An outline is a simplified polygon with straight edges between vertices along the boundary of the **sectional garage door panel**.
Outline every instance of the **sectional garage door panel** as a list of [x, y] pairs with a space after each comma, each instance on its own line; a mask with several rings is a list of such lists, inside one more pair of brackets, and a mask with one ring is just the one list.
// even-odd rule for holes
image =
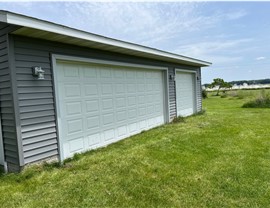
[[194, 73], [176, 72], [176, 85], [177, 111], [177, 115], [180, 116], [187, 116], [191, 115], [196, 112], [195, 111], [195, 75]]
[[106, 145], [148, 129], [161, 125], [165, 123], [164, 112], [164, 85], [163, 72], [159, 70], [133, 69], [135, 68], [94, 65], [79, 63], [62, 62], [58, 61], [56, 69], [57, 73], [58, 97], [58, 108], [60, 119], [60, 138], [63, 150], [63, 154], [64, 158], [71, 157], [75, 152], [80, 152]]

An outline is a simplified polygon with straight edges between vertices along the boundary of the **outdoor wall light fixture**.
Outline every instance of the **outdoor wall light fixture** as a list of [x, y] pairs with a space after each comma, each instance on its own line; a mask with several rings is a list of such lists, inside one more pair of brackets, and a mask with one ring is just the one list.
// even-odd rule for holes
[[45, 71], [39, 66], [36, 66], [32, 67], [32, 74], [35, 78], [36, 76], [38, 80], [44, 80], [44, 75]]

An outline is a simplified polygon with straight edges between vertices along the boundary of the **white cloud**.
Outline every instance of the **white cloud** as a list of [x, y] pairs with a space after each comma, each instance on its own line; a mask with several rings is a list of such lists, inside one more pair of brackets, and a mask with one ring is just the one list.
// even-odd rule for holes
[[247, 15], [247, 12], [243, 10], [238, 11], [225, 14], [228, 19], [231, 20], [235, 20], [243, 17]]
[[168, 50], [166, 47], [166, 42], [174, 42], [174, 39], [180, 40], [186, 37], [190, 37], [189, 34], [195, 34], [207, 29], [214, 28], [224, 20], [230, 20], [240, 18], [246, 14], [243, 10], [229, 13], [220, 12], [218, 13], [204, 13], [200, 12], [206, 3], [198, 2], [173, 2], [167, 3], [163, 2], [155, 3], [136, 2], [128, 3], [96, 3], [87, 2], [81, 3], [68, 2], [63, 5], [63, 9], [68, 16], [64, 19], [64, 23], [76, 27], [95, 33], [141, 44]]
[[[184, 55], [212, 61], [215, 65], [234, 62], [242, 59], [240, 52], [248, 47], [240, 47], [252, 40], [247, 38], [237, 39], [232, 39], [234, 34], [223, 34], [222, 30], [219, 37], [214, 37], [211, 31], [213, 31], [225, 21], [235, 20], [243, 17], [248, 14], [243, 10], [239, 10], [235, 9], [230, 12], [219, 11], [213, 12], [204, 12], [204, 8], [208, 7], [207, 3], [197, 2], [172, 2], [168, 3], [162, 2], [156, 3], [134, 2], [130, 3], [110, 2], [103, 3], [97, 2], [81, 2], [30, 3], [13, 3], [11, 8], [15, 11], [20, 11], [26, 14], [87, 31], [114, 38], [132, 42], [178, 53]], [[236, 50], [240, 54], [234, 54]], [[204, 33], [204, 38], [200, 35]]]
[[[251, 39], [238, 39], [236, 40], [226, 40], [199, 42], [191, 44], [189, 44], [181, 46], [181, 45], [176, 48], [174, 52], [180, 54], [182, 54], [188, 56], [194, 57], [212, 62], [214, 66], [221, 66], [224, 64], [232, 63], [243, 60], [240, 47], [246, 44], [249, 45], [249, 43], [253, 40]], [[237, 50], [237, 53], [232, 52]]]
[[33, 16], [91, 32], [110, 37], [159, 48], [166, 50], [172, 50], [168, 45], [174, 45], [176, 38], [178, 43], [182, 40], [202, 31], [205, 31], [218, 25], [224, 20], [230, 20], [240, 18], [246, 14], [244, 10], [229, 12], [202, 13], [207, 4], [202, 2], [131, 2], [108, 2], [104, 3], [100, 2], [75, 2], [32, 3], [34, 2], [12, 3], [7, 3], [12, 10], [21, 12]]
[[152, 3], [136, 3], [82, 3], [81, 4], [67, 3], [65, 9], [66, 13], [70, 14], [69, 22], [72, 21], [70, 24], [78, 26], [78, 21], [80, 27], [93, 32], [142, 44], [153, 45], [158, 42], [167, 40], [180, 35], [184, 32], [185, 33], [199, 29], [203, 22], [209, 24], [211, 20], [196, 16], [196, 3], [158, 3], [160, 4]]
[[257, 57], [256, 60], [259, 60], [257, 61], [262, 60], [266, 59], [267, 58], [262, 56], [261, 57]]
[[199, 50], [200, 52], [205, 51], [210, 52], [208, 51], [214, 52], [226, 49], [234, 48], [240, 45], [241, 44], [250, 42], [253, 39], [245, 38], [244, 39], [228, 40], [216, 40], [203, 42], [199, 42], [182, 46], [180, 45], [178, 50], [189, 51], [193, 51], [190, 49]]

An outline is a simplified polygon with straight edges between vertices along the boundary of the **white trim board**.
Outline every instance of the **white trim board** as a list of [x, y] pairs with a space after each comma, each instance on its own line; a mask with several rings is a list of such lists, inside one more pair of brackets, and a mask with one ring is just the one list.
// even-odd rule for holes
[[0, 119], [0, 165], [4, 165], [3, 166], [5, 165], [5, 157], [4, 150], [3, 139], [2, 135], [1, 120], [1, 116]]
[[193, 70], [182, 69], [176, 68], [175, 70], [177, 73], [177, 71], [181, 72], [194, 73], [197, 75], [197, 71]]
[[164, 70], [168, 70], [168, 68], [166, 67], [153, 66], [149, 65], [135, 64], [126, 62], [112, 61], [97, 59], [87, 58], [72, 56], [63, 55], [53, 54], [52, 56], [53, 58], [58, 60], [59, 61], [66, 61], [79, 62], [83, 62], [91, 64], [108, 65], [119, 66], [133, 68], [149, 69]]

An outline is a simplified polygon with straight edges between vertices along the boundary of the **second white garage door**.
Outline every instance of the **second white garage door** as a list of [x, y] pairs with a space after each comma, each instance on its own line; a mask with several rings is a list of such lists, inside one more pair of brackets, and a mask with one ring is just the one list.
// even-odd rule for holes
[[176, 90], [177, 110], [177, 116], [187, 116], [191, 115], [197, 111], [195, 111], [196, 107], [195, 86], [195, 73], [183, 72], [176, 71]]
[[62, 159], [72, 156], [75, 152], [81, 152], [106, 145], [148, 129], [161, 125], [165, 123], [164, 76], [161, 70], [142, 69], [89, 64], [76, 62], [56, 61], [56, 75], [55, 79], [57, 87], [58, 119], [60, 143]]

